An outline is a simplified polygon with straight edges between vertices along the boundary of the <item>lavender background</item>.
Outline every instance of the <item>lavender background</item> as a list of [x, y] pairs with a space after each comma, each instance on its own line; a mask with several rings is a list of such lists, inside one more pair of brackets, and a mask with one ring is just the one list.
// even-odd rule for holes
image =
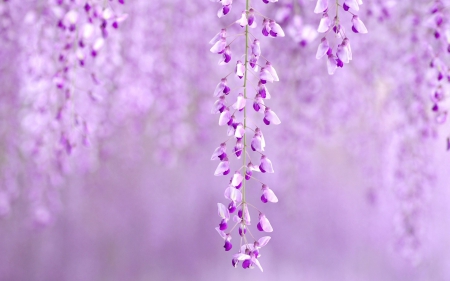
[[[84, 1], [30, 1], [25, 3], [11, 0], [0, 3], [0, 280], [228, 280], [232, 279], [285, 280], [450, 280], [450, 223], [449, 156], [445, 150], [448, 126], [436, 124], [430, 96], [440, 84], [445, 94], [450, 90], [446, 78], [441, 83], [436, 80], [438, 68], [447, 76], [449, 56], [444, 35], [436, 41], [430, 11], [433, 1], [366, 1], [358, 13], [370, 31], [365, 35], [350, 34], [354, 60], [331, 76], [327, 74], [325, 61], [314, 58], [321, 37], [289, 36], [308, 27], [316, 28], [321, 16], [313, 14], [315, 1], [284, 1], [266, 6], [260, 1], [252, 0], [259, 9], [279, 22], [288, 35], [284, 38], [261, 41], [263, 54], [271, 59], [282, 81], [271, 86], [272, 105], [283, 123], [264, 132], [270, 157], [277, 173], [262, 177], [278, 195], [280, 203], [263, 206], [275, 230], [260, 259], [265, 272], [231, 267], [231, 253], [224, 253], [222, 240], [214, 229], [218, 223], [216, 203], [222, 201], [228, 179], [213, 176], [217, 163], [209, 160], [213, 151], [226, 137], [224, 128], [217, 126], [217, 116], [208, 113], [215, 99], [211, 95], [215, 86], [231, 67], [217, 67], [217, 56], [210, 53], [208, 42], [222, 27], [237, 19], [243, 8], [243, 2], [235, 0], [231, 15], [219, 20], [216, 15], [219, 4], [206, 1], [128, 1], [123, 5], [110, 0], [115, 13], [130, 15], [116, 30], [108, 26], [106, 43], [95, 59], [88, 55], [84, 67], [79, 66], [76, 51], [63, 49], [73, 39], [57, 27], [58, 20], [71, 9], [83, 13]], [[248, 190], [254, 204], [260, 206], [258, 185], [250, 183]], [[61, 67], [68, 68], [62, 88], [55, 86]], [[439, 30], [449, 30], [448, 15]], [[302, 25], [295, 25], [295, 15], [302, 17]], [[229, 33], [240, 33], [240, 27], [231, 27]], [[76, 28], [82, 28], [84, 18], [80, 16]], [[233, 60], [239, 56], [238, 46], [234, 48]], [[58, 55], [63, 54], [68, 60], [62, 63]], [[446, 110], [445, 99], [439, 106]], [[430, 68], [431, 60], [439, 67]]]

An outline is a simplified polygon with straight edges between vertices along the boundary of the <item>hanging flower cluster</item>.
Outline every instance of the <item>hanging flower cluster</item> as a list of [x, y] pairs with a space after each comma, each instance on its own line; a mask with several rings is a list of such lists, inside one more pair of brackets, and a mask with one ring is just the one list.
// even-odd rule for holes
[[[8, 37], [20, 51], [15, 58], [15, 67], [28, 75], [17, 76], [17, 83], [21, 88], [3, 89], [14, 94], [14, 99], [19, 109], [15, 111], [15, 116], [20, 122], [15, 129], [18, 135], [13, 144], [8, 147], [8, 163], [16, 163], [21, 172], [3, 174], [4, 182], [13, 187], [13, 177], [20, 177], [22, 172], [27, 175], [24, 185], [30, 202], [32, 215], [37, 225], [46, 225], [52, 222], [53, 213], [60, 208], [59, 191], [67, 176], [74, 172], [77, 168], [90, 166], [96, 152], [93, 145], [98, 139], [98, 128], [102, 126], [102, 119], [107, 109], [99, 105], [100, 97], [105, 88], [97, 86], [102, 84], [107, 66], [111, 66], [111, 61], [107, 60], [104, 48], [108, 32], [117, 29], [127, 16], [119, 11], [124, 1], [79, 1], [57, 0], [45, 4], [39, 1], [24, 2], [4, 1], [0, 6], [1, 26], [8, 29], [7, 33], [0, 32]], [[12, 191], [5, 197], [0, 190], [0, 209], [0, 213], [10, 211], [8, 206], [15, 197]], [[8, 18], [2, 16], [6, 11]]]
[[441, 1], [437, 0], [433, 2], [433, 3], [429, 11], [429, 17], [427, 20], [426, 24], [435, 40], [430, 42], [428, 47], [431, 54], [430, 69], [430, 76], [429, 83], [432, 88], [431, 91], [432, 110], [434, 114], [436, 123], [441, 124], [445, 123], [448, 113], [448, 105], [446, 105], [445, 96], [446, 89], [450, 86], [450, 69], [448, 65], [448, 54], [450, 54], [450, 26], [448, 20], [444, 15], [446, 11], [446, 7]]
[[[342, 68], [344, 64], [349, 63], [352, 59], [352, 52], [349, 39], [346, 34], [345, 29], [340, 23], [339, 10], [341, 9], [351, 15], [351, 23], [352, 25], [351, 30], [355, 33], [360, 33], [364, 34], [368, 32], [367, 28], [358, 16], [351, 11], [359, 11], [359, 6], [363, 4], [361, 0], [345, 0], [340, 2], [336, 0], [336, 13], [334, 19], [331, 19], [328, 14], [329, 10], [329, 0], [317, 0], [317, 3], [314, 12], [319, 14], [322, 13], [322, 17], [319, 24], [318, 32], [324, 34], [319, 45], [316, 55], [316, 59], [320, 59], [326, 55], [327, 57], [327, 67], [329, 75], [333, 75], [338, 67]], [[330, 31], [334, 32], [337, 42], [337, 46], [332, 42], [327, 39], [326, 34]]]
[[[234, 23], [246, 29], [240, 34], [229, 36], [226, 29], [222, 29], [211, 41], [211, 52], [220, 55], [219, 65], [225, 65], [231, 62], [232, 58], [231, 44], [240, 36], [245, 36], [245, 43], [244, 54], [238, 57], [234, 66], [234, 71], [229, 74], [218, 83], [213, 95], [218, 98], [212, 109], [212, 114], [219, 114], [219, 126], [227, 126], [228, 140], [220, 144], [213, 153], [211, 160], [219, 160], [220, 162], [214, 174], [217, 176], [230, 175], [230, 180], [223, 196], [229, 201], [227, 206], [218, 202], [218, 213], [221, 220], [216, 230], [225, 241], [224, 247], [225, 251], [229, 251], [234, 247], [231, 241], [233, 230], [238, 229], [238, 234], [240, 238], [240, 245], [232, 260], [232, 264], [235, 268], [241, 261], [243, 269], [257, 267], [262, 271], [263, 270], [258, 259], [260, 255], [259, 250], [268, 243], [271, 238], [267, 235], [257, 240], [250, 230], [251, 220], [250, 207], [255, 209], [259, 213], [256, 228], [262, 232], [272, 232], [273, 229], [269, 220], [264, 213], [248, 202], [246, 195], [246, 181], [253, 179], [261, 184], [261, 200], [264, 204], [268, 202], [277, 203], [278, 199], [273, 191], [265, 184], [254, 177], [253, 172], [274, 173], [271, 160], [264, 154], [265, 140], [261, 128], [254, 124], [250, 125], [250, 114], [248, 106], [251, 102], [254, 111], [261, 123], [268, 125], [272, 124], [277, 125], [281, 123], [276, 113], [264, 103], [271, 98], [267, 86], [268, 82], [280, 81], [275, 69], [269, 61], [263, 57], [260, 40], [250, 32], [250, 28], [257, 28], [256, 16], [262, 16], [262, 35], [266, 37], [285, 37], [284, 31], [276, 21], [263, 16], [249, 4], [251, 0], [247, 0], [245, 9], [239, 18]], [[219, 18], [228, 14], [231, 8], [232, 0], [215, 1], [220, 2], [222, 6], [218, 13]], [[228, 76], [234, 73], [238, 82], [243, 81], [243, 85], [232, 90], [229, 85]], [[232, 156], [242, 161], [234, 172], [230, 174]], [[249, 148], [259, 156], [259, 164], [252, 162]], [[231, 152], [227, 152], [227, 145], [232, 139], [236, 140]], [[236, 92], [231, 103], [227, 103], [226, 99], [232, 92]], [[256, 77], [253, 86], [249, 75]], [[276, 2], [276, 0], [264, 0], [263, 3]], [[250, 91], [254, 92], [254, 97], [249, 99]], [[251, 131], [253, 136], [250, 140], [247, 135]], [[231, 42], [227, 43], [229, 37], [235, 37]], [[261, 59], [265, 60], [265, 64], [260, 64]], [[228, 227], [230, 220], [234, 226]]]

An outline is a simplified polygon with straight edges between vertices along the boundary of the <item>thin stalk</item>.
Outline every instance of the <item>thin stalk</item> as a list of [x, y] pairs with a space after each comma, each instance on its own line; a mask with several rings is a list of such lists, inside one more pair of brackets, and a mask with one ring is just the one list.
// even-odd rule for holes
[[[248, 59], [249, 37], [249, 29], [248, 25], [246, 25], [245, 30], [245, 61], [244, 66], [245, 64], [244, 83], [244, 97], [246, 100], [247, 96], [247, 83], [248, 63]], [[244, 175], [245, 175], [247, 170], [246, 161], [246, 157], [247, 153], [246, 148], [246, 135], [244, 132], [243, 153], [243, 157]], [[244, 180], [242, 188], [242, 192], [243, 196], [242, 203], [245, 204], [246, 202], [246, 181]], [[246, 124], [246, 107], [244, 107], [243, 117], [244, 119], [243, 124], [245, 129], [247, 127]], [[248, 15], [249, 8], [250, 6], [250, 0], [246, 0], [246, 5], [247, 17]]]

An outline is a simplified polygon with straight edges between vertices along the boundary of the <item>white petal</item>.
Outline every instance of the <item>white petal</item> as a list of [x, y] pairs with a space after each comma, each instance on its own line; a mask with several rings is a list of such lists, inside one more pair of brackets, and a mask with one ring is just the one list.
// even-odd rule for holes
[[94, 26], [92, 24], [88, 23], [83, 26], [83, 37], [86, 39], [91, 37], [94, 31]]
[[269, 188], [263, 191], [263, 192], [269, 202], [276, 203], [278, 202], [278, 199], [274, 192], [270, 189]]
[[97, 51], [101, 49], [104, 45], [104, 41], [105, 42], [103, 38], [98, 38], [95, 42], [93, 46], [93, 50]]
[[218, 214], [222, 219], [226, 219], [227, 221], [230, 217], [229, 212], [227, 207], [221, 203], [216, 204], [218, 205]]
[[345, 46], [339, 45], [337, 51], [336, 55], [337, 55], [340, 60], [345, 63], [349, 63], [349, 59], [348, 50]]
[[239, 183], [240, 185], [243, 179], [243, 176], [238, 172], [236, 172], [233, 176], [231, 185], [232, 184], [234, 186], [239, 186]]
[[223, 175], [223, 173], [229, 169], [229, 162], [227, 161], [223, 161], [222, 163], [221, 161], [215, 171], [214, 175], [217, 176]]
[[222, 126], [227, 124], [231, 118], [231, 114], [228, 109], [226, 109], [220, 114], [219, 121], [219, 125]]
[[318, 49], [316, 55], [316, 59], [321, 59], [327, 52], [329, 48], [329, 45], [327, 39], [324, 37], [321, 41], [321, 42], [318, 47]]
[[337, 66], [335, 58], [332, 56], [328, 56], [327, 65], [327, 67], [329, 75], [333, 75], [337, 68]]
[[352, 21], [353, 25], [358, 32], [363, 34], [368, 33], [368, 31], [366, 27], [362, 21], [357, 16], [353, 16]]
[[223, 51], [225, 49], [226, 45], [226, 40], [222, 39], [218, 41], [211, 47], [210, 51], [213, 53], [219, 53]]
[[347, 6], [356, 11], [360, 10], [359, 9], [359, 6], [356, 0], [345, 0], [344, 2]]
[[260, 75], [260, 79], [263, 80], [270, 82], [273, 82], [274, 80], [274, 79], [270, 72], [264, 67], [265, 68], [261, 68]]
[[240, 110], [244, 108], [246, 104], [246, 100], [242, 94], [240, 93], [237, 98], [237, 101], [234, 105], [233, 103], [233, 108], [238, 109], [236, 110]]
[[270, 236], [265, 236], [263, 237], [262, 237], [258, 240], [259, 248], [264, 247], [266, 245], [267, 245], [271, 238]]
[[327, 14], [324, 14], [320, 21], [318, 29], [319, 34], [320, 33], [324, 33], [328, 31], [330, 27], [331, 23], [331, 22]]
[[235, 254], [233, 257], [233, 258], [238, 260], [241, 261], [248, 259], [250, 259], [250, 256], [242, 253], [237, 253], [239, 254]]
[[240, 25], [242, 27], [246, 26], [248, 24], [246, 14], [246, 12], [244, 11], [241, 16], [242, 17], [235, 22]]
[[213, 95], [216, 97], [220, 95], [223, 91], [225, 87], [224, 83], [222, 81], [218, 83], [216, 87]]
[[255, 264], [263, 273], [263, 269], [258, 260], [259, 259], [253, 258], [251, 260], [253, 264]]
[[269, 109], [265, 111], [265, 118], [271, 122], [272, 124], [277, 125], [281, 123], [280, 119], [278, 117], [275, 112]]
[[279, 78], [275, 69], [270, 63], [266, 63], [265, 69], [267, 69], [272, 76], [274, 80], [275, 81], [279, 81]]
[[242, 124], [241, 123], [237, 125], [235, 132], [235, 134], [234, 134], [236, 138], [242, 138], [245, 134], [245, 130]]
[[273, 232], [273, 229], [271, 225], [269, 220], [264, 216], [266, 215], [260, 215], [260, 224], [262, 228], [265, 232]]
[[314, 12], [315, 13], [323, 13], [326, 9], [327, 11], [328, 5], [328, 0], [317, 0], [316, 6]]
[[219, 227], [214, 228], [216, 229], [216, 230], [223, 239], [227, 238], [226, 237], [225, 231], [224, 233], [222, 230], [221, 231]]
[[220, 146], [216, 148], [212, 155], [211, 160], [215, 160], [218, 159], [218, 156], [223, 154], [224, 152], [224, 147]]

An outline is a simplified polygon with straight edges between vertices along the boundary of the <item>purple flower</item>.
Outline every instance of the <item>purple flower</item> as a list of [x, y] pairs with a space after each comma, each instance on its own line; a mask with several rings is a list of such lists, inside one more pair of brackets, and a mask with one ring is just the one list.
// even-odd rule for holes
[[256, 94], [253, 105], [254, 110], [258, 112], [259, 112], [260, 108], [264, 105], [264, 101], [261, 96], [260, 94]]
[[251, 142], [251, 147], [253, 151], [260, 151], [260, 152], [264, 151], [265, 143], [265, 141], [262, 133], [260, 129], [256, 127], [255, 132]]
[[242, 152], [243, 146], [242, 139], [237, 139], [236, 144], [234, 148], [234, 152], [237, 158], [240, 159]]
[[252, 54], [256, 57], [259, 57], [261, 54], [261, 50], [260, 43], [258, 39], [255, 39], [251, 45]]
[[267, 61], [265, 66], [264, 68], [270, 73], [273, 78], [274, 81], [279, 81], [279, 78], [275, 69], [271, 64], [271, 63]]
[[265, 84], [260, 81], [258, 83], [258, 94], [260, 94], [261, 98], [265, 99], [269, 99], [271, 98], [270, 94], [265, 85]]
[[272, 167], [272, 162], [264, 155], [262, 155], [260, 161], [259, 170], [263, 173], [274, 173], [273, 166]]
[[357, 1], [355, 0], [345, 0], [344, 3], [344, 10], [348, 11], [349, 7], [350, 8], [354, 10], [357, 11], [359, 10], [359, 6]]
[[228, 123], [231, 119], [231, 114], [228, 108], [225, 108], [221, 113], [219, 119], [219, 125], [222, 126], [228, 124]]
[[212, 53], [221, 54], [225, 51], [226, 45], [226, 39], [221, 38], [221, 39], [214, 44], [210, 49], [210, 50]]
[[254, 13], [254, 9], [252, 7], [249, 11], [248, 16], [248, 25], [253, 28], [257, 26], [254, 25], [256, 25]]
[[324, 36], [321, 40], [321, 42], [318, 47], [318, 49], [316, 53], [316, 59], [320, 59], [328, 52], [329, 46], [327, 39]]
[[247, 15], [246, 11], [243, 11], [241, 15], [241, 18], [236, 21], [236, 23], [240, 25], [242, 27], [246, 26], [248, 23], [247, 19]]
[[265, 36], [269, 36], [270, 32], [270, 25], [269, 27], [270, 23], [269, 20], [265, 19], [264, 18], [263, 23], [262, 34]]
[[[232, 201], [235, 210], [236, 206], [235, 202], [241, 202], [242, 200], [242, 192], [232, 184], [230, 184], [226, 189], [224, 193], [224, 197], [227, 199]], [[241, 184], [242, 180], [241, 181], [237, 186], [238, 186]], [[232, 213], [232, 211], [229, 212]], [[230, 210], [230, 205], [229, 208]], [[230, 204], [231, 206], [231, 203]], [[234, 210], [233, 211], [234, 213]]]
[[270, 32], [268, 33], [273, 37], [285, 37], [285, 34], [283, 30], [280, 25], [273, 20], [270, 20], [269, 23]]
[[262, 186], [263, 195], [262, 193], [261, 200], [264, 203], [270, 202], [275, 203], [279, 202], [278, 201], [278, 199], [274, 192], [266, 185], [264, 183]]
[[264, 118], [263, 120], [266, 125], [272, 124], [277, 125], [281, 123], [280, 119], [278, 117], [275, 112], [270, 109], [271, 108], [266, 107], [264, 113]]
[[364, 34], [369, 32], [368, 31], [366, 27], [362, 21], [360, 20], [358, 16], [354, 15], [352, 19], [352, 25], [353, 23], [352, 30], [356, 33], [360, 33]]
[[241, 139], [245, 134], [245, 129], [242, 123], [238, 123], [238, 125], [236, 127], [235, 132], [234, 134], [236, 138]]
[[240, 94], [239, 92], [236, 103], [233, 104], [233, 108], [234, 108], [241, 111], [242, 110], [243, 110], [246, 104], [246, 100], [241, 92]]
[[260, 213], [259, 216], [259, 221], [257, 225], [258, 230], [266, 232], [273, 232], [273, 229], [271, 225], [269, 220], [268, 220], [264, 214]]
[[232, 178], [232, 180], [231, 184], [236, 187], [240, 185], [243, 179], [243, 177], [240, 172], [236, 171]]
[[260, 77], [261, 83], [265, 84], [268, 80], [268, 82], [273, 82], [274, 80], [274, 78], [266, 67], [262, 67], [260, 71]]
[[332, 24], [332, 22], [329, 18], [328, 14], [326, 13], [324, 13], [321, 19], [319, 24], [318, 31], [319, 33], [323, 33], [327, 32]]
[[245, 67], [243, 63], [241, 62], [243, 61], [238, 60], [236, 64], [235, 72], [236, 76], [237, 76], [241, 79], [242, 79], [244, 75]]
[[225, 96], [220, 96], [219, 98], [214, 104], [211, 110], [212, 115], [213, 114], [222, 113], [226, 107], [225, 104]]
[[326, 12], [328, 8], [328, 0], [318, 0], [315, 7], [314, 13], [318, 13], [317, 14]]
[[226, 154], [226, 143], [221, 143], [219, 147], [216, 148], [212, 155], [211, 160], [213, 160], [220, 159], [222, 155]]
[[[329, 75], [333, 75], [337, 68], [337, 62], [333, 54], [331, 53], [332, 54], [328, 54], [327, 67]], [[330, 48], [329, 50], [331, 50]]]
[[224, 52], [222, 53], [222, 57], [219, 61], [218, 64], [220, 65], [224, 65], [228, 63], [230, 60], [231, 62], [231, 53], [232, 55], [231, 51], [230, 46], [226, 46]]
[[228, 158], [224, 158], [223, 161], [220, 162], [214, 173], [215, 176], [226, 175], [230, 172], [230, 167], [229, 163]]
[[225, 40], [226, 42], [226, 37], [227, 33], [226, 29], [223, 29], [218, 33], [210, 40], [209, 44], [214, 45], [219, 41], [221, 40]]

